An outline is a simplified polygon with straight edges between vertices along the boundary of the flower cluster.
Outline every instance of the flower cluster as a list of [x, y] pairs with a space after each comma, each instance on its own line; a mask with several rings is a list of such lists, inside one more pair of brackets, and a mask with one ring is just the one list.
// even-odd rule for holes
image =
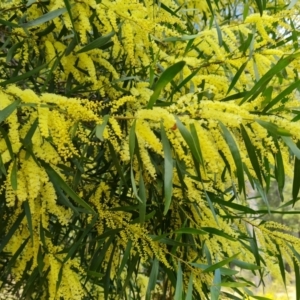
[[[87, 0], [77, 1], [28, 1], [25, 14], [23, 0], [0, 2], [4, 27], [16, 21], [9, 31], [10, 37], [2, 46], [13, 44], [6, 59], [0, 58], [0, 83], [6, 87], [0, 89], [0, 188], [6, 235], [14, 232], [4, 251], [20, 257], [9, 267], [13, 280], [19, 281], [28, 276], [37, 276], [46, 288], [37, 297], [44, 299], [82, 299], [88, 297], [100, 299], [110, 292], [118, 294], [112, 287], [114, 281], [117, 292], [136, 278], [144, 293], [145, 285], [143, 275], [150, 262], [158, 260], [161, 268], [173, 278], [179, 261], [184, 265], [183, 283], [186, 291], [190, 277], [200, 299], [208, 298], [206, 292], [215, 280], [212, 272], [203, 272], [203, 265], [214, 264], [233, 256], [252, 264], [256, 262], [253, 249], [254, 237], [243, 239], [239, 237], [249, 236], [249, 225], [257, 236], [260, 254], [267, 267], [277, 275], [281, 273], [273, 259], [281, 255], [291, 264], [297, 256], [288, 243], [300, 252], [300, 241], [286, 232], [288, 228], [271, 222], [260, 225], [254, 222], [247, 207], [242, 205], [246, 194], [241, 177], [246, 176], [249, 184], [261, 191], [268, 186], [271, 177], [277, 178], [279, 189], [283, 188], [284, 178], [279, 176], [280, 171], [292, 176], [294, 171], [290, 151], [299, 156], [296, 145], [300, 140], [299, 114], [296, 87], [300, 60], [296, 53], [278, 73], [274, 65], [281, 66], [286, 56], [297, 50], [296, 42], [280, 44], [286, 37], [283, 29], [294, 32], [293, 25], [282, 17], [293, 18], [300, 5], [269, 15], [250, 14], [229, 24], [222, 19], [222, 12], [212, 19], [211, 13], [218, 10], [217, 5], [204, 0], [178, 1]], [[174, 76], [168, 68], [181, 61], [186, 63]], [[13, 78], [8, 85], [4, 80], [12, 69]], [[222, 269], [224, 278], [232, 270]], [[44, 69], [38, 73], [41, 62], [45, 63]], [[155, 102], [153, 107], [147, 108], [150, 100]], [[271, 68], [274, 74], [264, 77]], [[39, 24], [44, 15], [47, 21]], [[25, 287], [24, 293], [32, 288]]]

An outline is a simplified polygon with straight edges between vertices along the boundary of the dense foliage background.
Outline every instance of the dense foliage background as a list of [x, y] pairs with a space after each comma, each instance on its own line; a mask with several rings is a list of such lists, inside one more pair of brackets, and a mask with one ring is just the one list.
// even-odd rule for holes
[[[282, 283], [283, 289], [291, 280], [296, 286], [296, 297], [300, 300], [300, 241], [292, 229], [282, 223], [273, 223], [272, 214], [299, 213], [293, 208], [297, 201], [300, 185], [300, 111], [298, 98], [300, 57], [299, 48], [299, 1], [256, 1], [155, 0], [5, 1], [0, 2], [0, 272], [1, 288], [9, 291], [20, 299], [174, 299], [267, 299], [253, 294], [254, 286], [265, 284], [264, 277], [268, 275]], [[277, 191], [282, 202], [277, 210], [267, 197], [271, 186]], [[292, 181], [292, 194], [283, 193], [286, 178]], [[260, 279], [253, 283], [241, 270], [250, 271]]]

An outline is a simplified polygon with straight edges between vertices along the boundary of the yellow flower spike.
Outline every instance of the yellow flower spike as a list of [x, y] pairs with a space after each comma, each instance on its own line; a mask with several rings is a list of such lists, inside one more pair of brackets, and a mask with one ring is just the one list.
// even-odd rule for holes
[[35, 155], [46, 162], [51, 163], [55, 165], [62, 162], [60, 157], [58, 153], [50, 143], [46, 141], [45, 141], [40, 145], [33, 145], [33, 150]]
[[143, 143], [142, 145], [142, 140], [139, 144], [140, 153], [142, 161], [143, 161], [144, 167], [144, 168], [148, 174], [149, 174], [151, 178], [150, 180], [155, 180], [156, 178], [156, 171], [152, 163], [147, 149]]
[[74, 7], [75, 17], [79, 18], [78, 19], [78, 22], [74, 23], [76, 24], [75, 26], [76, 30], [78, 30], [80, 36], [80, 40], [82, 44], [88, 43], [87, 42], [87, 32], [90, 32], [92, 29], [91, 22], [90, 24], [89, 17], [90, 17], [92, 13], [89, 8], [89, 5], [86, 5], [82, 3], [77, 3]]
[[146, 146], [147, 147], [151, 148], [152, 150], [161, 155], [162, 155], [163, 151], [162, 150], [162, 146], [160, 142], [156, 136], [153, 132], [149, 127], [146, 122], [138, 119], [136, 122], [136, 133], [138, 140], [141, 140]]
[[8, 207], [12, 207], [15, 205], [16, 197], [16, 191], [13, 190], [11, 182], [11, 177], [13, 169], [14, 163], [14, 161], [11, 161], [7, 170], [7, 178], [5, 182], [5, 198], [6, 204]]
[[18, 183], [17, 188], [16, 195], [18, 199], [18, 201], [23, 202], [27, 200], [28, 199], [27, 184], [26, 180], [26, 176], [24, 173], [23, 169], [19, 169], [17, 172], [17, 181]]
[[41, 135], [42, 136], [45, 138], [47, 138], [49, 137], [48, 120], [49, 112], [49, 108], [47, 107], [43, 107], [39, 106], [38, 108], [39, 120], [39, 127]]
[[78, 55], [79, 61], [78, 66], [82, 69], [87, 71], [89, 76], [86, 76], [83, 80], [88, 82], [89, 81], [94, 82], [92, 83], [97, 82], [96, 71], [93, 60], [90, 57], [90, 56], [85, 53], [81, 53]]
[[110, 124], [115, 135], [120, 139], [122, 139], [123, 135], [121, 129], [121, 128], [117, 120], [112, 117], [109, 120], [109, 124]]
[[131, 25], [131, 23], [125, 21], [122, 27], [122, 33], [124, 36], [124, 41], [123, 46], [126, 50], [128, 57], [128, 61], [133, 65], [135, 65], [136, 61], [135, 62], [134, 47], [134, 34]]
[[[45, 182], [40, 191], [41, 197], [41, 201], [46, 203], [47, 214], [48, 213], [54, 214], [58, 219], [61, 224], [62, 225], [66, 225], [70, 222], [72, 215], [71, 209], [67, 209], [61, 206], [58, 206], [56, 200], [57, 198], [55, 190], [52, 184], [53, 183], [48, 182]], [[46, 228], [49, 226], [48, 224]]]
[[47, 61], [50, 62], [49, 67], [50, 68], [52, 67], [55, 61], [56, 53], [55, 54], [55, 49], [52, 42], [48, 40], [45, 41], [46, 58]]
[[117, 100], [113, 101], [112, 106], [111, 112], [113, 113], [117, 111], [119, 108], [128, 103], [134, 103], [136, 100], [135, 94], [134, 96], [125, 96]]

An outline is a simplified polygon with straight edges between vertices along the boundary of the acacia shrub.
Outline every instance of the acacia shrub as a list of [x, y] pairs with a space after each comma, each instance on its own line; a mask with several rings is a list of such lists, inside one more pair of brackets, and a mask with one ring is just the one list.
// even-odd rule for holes
[[[261, 278], [261, 285], [269, 272], [286, 286], [290, 279], [284, 267], [285, 262], [295, 267], [295, 283], [299, 299], [299, 239], [290, 234], [290, 228], [273, 222], [263, 222], [262, 215], [271, 213], [266, 195], [272, 178], [276, 180], [282, 199], [286, 175], [294, 178], [292, 198], [286, 205], [292, 206], [298, 199], [300, 149], [299, 102], [295, 96], [299, 83], [298, 20], [299, 4], [295, 2], [250, 1], [233, 4], [229, 1], [107, 1], [14, 1], [1, 1], [0, 122], [1, 217], [0, 222], [1, 283], [22, 299], [149, 299], [215, 299], [227, 297], [233, 299], [256, 298], [250, 288], [254, 285], [240, 275], [240, 270], [249, 270]], [[266, 206], [258, 211], [248, 206], [246, 183], [257, 190]]]

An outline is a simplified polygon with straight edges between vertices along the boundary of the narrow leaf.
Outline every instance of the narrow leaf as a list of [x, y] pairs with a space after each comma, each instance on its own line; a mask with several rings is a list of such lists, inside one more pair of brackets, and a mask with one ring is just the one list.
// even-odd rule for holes
[[108, 141], [108, 145], [111, 157], [113, 162], [120, 177], [122, 181], [122, 185], [123, 183], [126, 187], [127, 185], [127, 184], [126, 180], [124, 176], [124, 172], [120, 164], [119, 159], [117, 156], [117, 154], [113, 146], [109, 140]]
[[132, 189], [135, 196], [138, 200], [138, 201], [142, 203], [143, 202], [140, 198], [138, 194], [138, 191], [136, 186], [134, 173], [133, 168], [133, 164], [134, 154], [136, 150], [136, 143], [137, 141], [135, 132], [135, 128], [136, 120], [135, 120], [132, 125], [130, 129], [129, 136], [129, 148], [131, 163], [130, 172]]
[[211, 286], [211, 300], [219, 300], [219, 299], [221, 288], [220, 283], [221, 285], [221, 274], [220, 269], [216, 269], [215, 272], [212, 288]]
[[239, 273], [239, 271], [230, 269], [228, 268], [220, 268], [221, 274], [222, 275], [226, 275], [231, 276], [235, 275]]
[[296, 159], [300, 159], [300, 150], [290, 137], [284, 136], [281, 137], [281, 138], [284, 142], [289, 148], [293, 154], [298, 158]]
[[270, 86], [263, 92], [262, 97], [263, 95], [264, 99], [261, 104], [261, 106], [262, 108], [266, 106], [271, 100], [272, 98], [273, 88], [274, 87]]
[[215, 211], [214, 207], [210, 198], [207, 192], [205, 191], [207, 190], [204, 190], [205, 196], [209, 205], [210, 209], [217, 224], [219, 224], [218, 222], [217, 215]]
[[48, 21], [52, 20], [57, 17], [65, 13], [68, 10], [65, 8], [59, 8], [59, 9], [49, 12], [36, 19], [31, 21], [27, 23], [19, 24], [20, 27], [27, 28], [34, 26], [40, 25], [43, 24]]
[[263, 187], [262, 186], [259, 181], [254, 178], [253, 180], [255, 184], [256, 189], [258, 192], [258, 193], [261, 197], [263, 201], [266, 205], [268, 210], [269, 215], [271, 211], [270, 210], [269, 202], [265, 191]]
[[255, 97], [259, 95], [259, 93], [263, 90], [262, 88], [276, 75], [280, 72], [292, 62], [296, 57], [300, 55], [300, 54], [295, 53], [297, 54], [292, 54], [286, 57], [279, 60], [276, 65], [271, 68], [268, 72], [261, 77], [261, 78], [253, 87], [242, 100], [240, 103], [240, 105], [247, 101], [250, 97], [255, 95]]
[[[72, 6], [69, 1], [70, 0], [63, 0], [65, 4], [65, 6], [68, 12], [72, 25], [73, 29], [75, 28], [74, 21], [71, 8], [72, 8]], [[74, 37], [75, 38], [77, 39], [77, 34], [75, 34]], [[75, 30], [74, 31], [75, 33]]]
[[128, 240], [126, 248], [124, 253], [122, 259], [120, 266], [118, 270], [118, 272], [117, 276], [119, 277], [121, 274], [129, 258], [130, 253], [132, 245], [132, 241], [130, 240]]
[[257, 119], [255, 121], [260, 124], [260, 125], [266, 129], [272, 134], [276, 136], [278, 135], [285, 136], [291, 136], [290, 132], [286, 130], [283, 128], [281, 128], [276, 125], [269, 122]]
[[173, 182], [173, 163], [172, 152], [170, 144], [168, 139], [162, 122], [161, 123], [161, 132], [162, 142], [164, 153], [164, 192], [165, 198], [164, 215], [166, 215], [168, 211], [171, 204], [172, 196]]
[[241, 75], [245, 69], [248, 63], [248, 59], [245, 63], [243, 63], [233, 78], [231, 82], [227, 92], [226, 95], [228, 95], [230, 91], [231, 91], [234, 86], [235, 88], [236, 83]]
[[[294, 163], [294, 169], [293, 184], [292, 189], [293, 205], [294, 207], [295, 203], [296, 203], [300, 188], [300, 160], [296, 155]], [[300, 142], [298, 141], [297, 145], [300, 146]]]
[[100, 37], [90, 43], [82, 48], [78, 51], [77, 52], [77, 53], [81, 53], [89, 51], [96, 48], [98, 49], [100, 48], [110, 41], [111, 37], [113, 37], [115, 34], [114, 30], [106, 35]]
[[241, 125], [241, 131], [242, 135], [247, 151], [249, 157], [253, 168], [255, 172], [257, 177], [261, 184], [262, 184], [261, 168], [260, 167], [258, 159], [256, 155], [256, 150], [252, 143], [248, 134], [246, 130], [242, 124]]
[[134, 121], [130, 129], [129, 136], [129, 147], [130, 157], [132, 161], [133, 159], [135, 148], [135, 143], [136, 139], [135, 132], [135, 127], [136, 121]]
[[103, 133], [107, 124], [109, 119], [109, 115], [105, 115], [103, 118], [103, 122], [102, 124], [98, 124], [96, 127], [96, 131], [95, 133], [96, 137], [102, 141], [104, 140], [103, 137]]
[[190, 131], [193, 141], [193, 143], [197, 152], [197, 156], [199, 161], [198, 161], [204, 168], [204, 162], [200, 145], [200, 140], [199, 140], [195, 125], [196, 124], [192, 123], [190, 125]]
[[217, 21], [217, 18], [215, 18], [215, 22], [217, 33], [219, 46], [222, 47], [223, 44], [222, 33]]
[[193, 156], [199, 164], [200, 163], [202, 162], [202, 157], [200, 152], [199, 154], [199, 146], [197, 147], [196, 148], [195, 141], [192, 135], [182, 123], [178, 117], [176, 116], [175, 116], [177, 128], [178, 128], [182, 136], [186, 142]]
[[245, 287], [250, 285], [249, 283], [237, 282], [222, 282], [221, 281], [220, 286], [225, 287], [235, 287], [233, 288], [240, 287]]
[[150, 300], [151, 298], [151, 293], [154, 289], [156, 284], [159, 268], [159, 262], [156, 258], [153, 260], [152, 267], [148, 283], [145, 300]]
[[48, 63], [46, 63], [34, 69], [21, 75], [16, 76], [12, 77], [9, 79], [5, 81], [0, 82], [0, 86], [6, 86], [8, 84], [15, 83], [28, 78], [35, 74], [39, 72], [46, 67]]
[[7, 273], [11, 274], [11, 269], [15, 264], [15, 262], [21, 257], [19, 257], [23, 250], [27, 244], [29, 239], [29, 237], [24, 240], [24, 241], [20, 246], [16, 252], [14, 253], [12, 257], [11, 256], [5, 267], [5, 271], [3, 273], [4, 275], [7, 271]]
[[25, 201], [24, 204], [24, 209], [27, 221], [28, 227], [29, 230], [32, 243], [33, 245], [33, 231], [32, 220], [30, 208], [28, 201]]
[[249, 263], [245, 262], [244, 262], [236, 259], [232, 261], [232, 263], [242, 269], [249, 270], [256, 270], [260, 269], [260, 267], [254, 264]]
[[81, 198], [80, 198], [74, 190], [70, 188], [67, 184], [61, 177], [50, 165], [46, 164], [44, 164], [45, 169], [51, 181], [53, 181], [68, 195], [77, 203], [88, 210], [91, 213], [95, 214], [95, 213], [92, 207], [88, 204]]
[[182, 228], [175, 231], [175, 233], [180, 234], [186, 234], [199, 235], [208, 234], [207, 232], [200, 229], [192, 228], [191, 228], [185, 227], [187, 228]]
[[1, 254], [3, 250], [7, 244], [8, 243], [15, 232], [19, 227], [25, 215], [24, 210], [17, 218], [14, 223], [11, 227], [6, 235], [1, 239], [0, 244], [0, 252]]
[[11, 185], [14, 191], [15, 190], [16, 192], [17, 188], [17, 161], [18, 160], [14, 159], [13, 165], [11, 173], [11, 178], [10, 176], [11, 181]]
[[278, 262], [280, 269], [281, 276], [284, 284], [286, 290], [286, 280], [285, 271], [285, 267], [283, 259], [283, 256], [281, 252], [280, 248], [276, 243], [276, 246], [278, 253], [276, 256], [277, 256]]
[[223, 231], [216, 228], [210, 227], [202, 227], [202, 231], [203, 230], [211, 234], [220, 236], [233, 241], [236, 241], [236, 239], [231, 236], [227, 234]]
[[[0, 155], [0, 170], [2, 173], [2, 174], [6, 176], [7, 174], [5, 166], [3, 162], [1, 152]], [[0, 173], [0, 178], [2, 178], [2, 176]]]
[[182, 70], [185, 65], [185, 61], [180, 61], [171, 66], [164, 71], [159, 78], [155, 86], [154, 91], [148, 103], [147, 108], [150, 109], [153, 107], [161, 92], [166, 85], [171, 82], [172, 79]]
[[92, 219], [88, 225], [84, 227], [84, 231], [77, 237], [77, 241], [73, 243], [71, 247], [68, 249], [67, 254], [64, 258], [64, 263], [68, 261], [71, 257], [72, 258], [76, 251], [82, 244], [85, 237], [90, 233], [93, 228], [95, 224], [98, 220], [98, 215], [95, 214]]
[[136, 186], [134, 174], [133, 170], [133, 166], [131, 164], [130, 176], [131, 174], [131, 181], [133, 192], [135, 196], [138, 200], [138, 201], [142, 203], [143, 202], [140, 198], [138, 194], [138, 191]]
[[0, 123], [1, 123], [7, 119], [19, 105], [21, 101], [22, 100], [17, 100], [15, 101], [6, 107], [4, 109], [0, 110]]
[[54, 23], [52, 22], [51, 21], [50, 25], [43, 30], [35, 33], [38, 37], [42, 37], [47, 35], [53, 31], [56, 27]]
[[3, 19], [0, 19], [0, 24], [5, 25], [3, 26], [7, 26], [11, 28], [16, 28], [20, 27], [19, 24], [13, 23]]
[[192, 300], [193, 286], [193, 274], [191, 274], [190, 277], [189, 281], [188, 288], [185, 300]]
[[15, 44], [8, 50], [6, 58], [6, 63], [9, 63], [13, 58], [16, 52], [24, 43], [24, 41], [20, 42]]
[[263, 113], [265, 113], [269, 110], [280, 101], [285, 97], [290, 94], [293, 90], [300, 87], [300, 80], [298, 80], [296, 81], [290, 85], [273, 99], [273, 100], [269, 102], [267, 106], [263, 109]]
[[273, 299], [271, 298], [264, 297], [260, 296], [251, 295], [251, 298], [259, 300], [273, 300], [274, 298]]
[[223, 101], [225, 101], [223, 102], [234, 100], [239, 99], [243, 97], [248, 93], [246, 92], [238, 92], [238, 93], [228, 96], [220, 100]]
[[38, 126], [38, 118], [36, 118], [32, 124], [30, 128], [26, 134], [26, 135], [23, 141], [22, 141], [24, 146], [27, 147], [31, 145], [32, 145], [32, 138]]
[[60, 286], [62, 280], [63, 272], [63, 266], [61, 266], [57, 276], [56, 285], [56, 292], [57, 292]]
[[261, 259], [261, 257], [259, 253], [257, 240], [256, 237], [255, 229], [253, 227], [252, 233], [253, 237], [250, 240], [250, 244], [251, 250], [255, 258], [256, 264], [256, 265], [260, 267]]
[[247, 1], [245, 4], [244, 2], [243, 17], [244, 22], [247, 17], [249, 12], [249, 4]]
[[295, 257], [291, 258], [293, 259], [294, 268], [295, 278], [296, 296], [295, 300], [296, 299], [299, 300], [300, 298], [300, 274], [299, 261], [297, 261]]
[[243, 165], [240, 153], [236, 143], [230, 132], [223, 123], [219, 121], [219, 124], [222, 130], [224, 138], [225, 139], [232, 154], [236, 167], [236, 174], [238, 181], [239, 188], [239, 192], [245, 191], [245, 185], [244, 174]]
[[139, 194], [138, 192], [139, 197], [141, 200], [139, 204], [139, 215], [140, 213], [139, 219], [139, 223], [141, 224], [145, 222], [146, 210], [147, 199], [146, 198], [146, 191], [145, 184], [143, 178], [142, 171], [140, 171], [139, 189]]
[[182, 300], [183, 283], [183, 278], [181, 266], [180, 262], [178, 262], [177, 278], [176, 285], [174, 300]]
[[75, 33], [73, 38], [69, 44], [65, 51], [65, 56], [68, 56], [74, 49], [77, 46], [78, 42], [78, 38], [76, 33]]
[[226, 201], [221, 199], [215, 198], [214, 201], [215, 202], [223, 206], [227, 206], [239, 211], [240, 211], [246, 214], [247, 213], [251, 214], [255, 214], [258, 212], [249, 207], [239, 204], [230, 201]]
[[214, 15], [214, 12], [212, 6], [212, 1], [210, 0], [206, 0], [206, 2], [212, 15]]
[[86, 276], [98, 278], [102, 278], [105, 274], [104, 274], [97, 272], [88, 270], [86, 273], [88, 275]]
[[278, 141], [274, 137], [274, 143], [277, 150], [277, 151], [275, 154], [275, 176], [278, 184], [278, 188], [280, 195], [280, 196], [283, 201], [283, 190], [285, 183], [285, 171], [284, 166], [283, 159]]
[[236, 253], [236, 254], [220, 262], [214, 264], [206, 268], [202, 271], [202, 273], [206, 273], [216, 271], [214, 270], [219, 269], [225, 265], [229, 264], [229, 263], [237, 257], [240, 253]]
[[176, 92], [180, 91], [181, 88], [186, 84], [198, 73], [201, 68], [202, 67], [200, 67], [195, 70], [188, 76], [178, 84], [179, 85], [175, 87], [177, 88], [174, 88], [170, 96], [171, 98]]
[[263, 14], [263, 5], [261, 0], [255, 0], [256, 3], [259, 11], [261, 17]]

